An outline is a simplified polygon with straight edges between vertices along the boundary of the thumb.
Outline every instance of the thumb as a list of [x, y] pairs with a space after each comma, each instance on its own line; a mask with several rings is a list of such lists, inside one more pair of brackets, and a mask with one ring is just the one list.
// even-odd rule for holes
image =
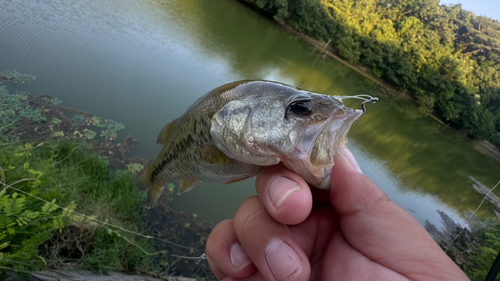
[[[342, 233], [349, 244], [358, 251], [372, 260], [411, 279], [418, 280], [467, 280], [466, 276], [440, 248], [416, 219], [403, 209], [393, 202], [389, 200], [385, 192], [381, 189], [366, 176], [358, 172], [348, 160], [349, 155], [344, 152], [335, 158], [335, 164], [332, 170], [332, 179], [329, 199], [339, 216], [339, 221]], [[435, 277], [430, 279], [429, 275]]]
[[360, 168], [351, 152], [345, 147], [341, 154], [335, 157], [335, 164], [332, 170], [330, 194], [330, 200], [332, 205], [339, 215], [343, 216], [351, 214], [363, 209], [371, 205], [376, 202], [385, 201], [389, 200], [385, 192], [370, 180], [367, 176], [362, 174]]

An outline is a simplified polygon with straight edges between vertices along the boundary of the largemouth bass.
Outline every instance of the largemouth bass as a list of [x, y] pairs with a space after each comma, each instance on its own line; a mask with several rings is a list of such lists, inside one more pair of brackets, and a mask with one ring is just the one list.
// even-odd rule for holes
[[353, 122], [364, 113], [364, 103], [375, 102], [376, 98], [363, 102], [363, 110], [357, 110], [346, 107], [340, 98], [310, 92], [275, 82], [263, 81], [238, 81], [218, 87], [200, 98], [180, 117], [165, 126], [158, 137], [157, 144], [164, 145], [162, 150], [152, 165], [148, 167], [138, 180], [138, 188], [148, 190], [148, 207], [154, 206], [166, 184], [176, 179], [180, 180], [179, 193], [187, 192], [201, 181], [220, 183], [230, 183], [256, 176], [263, 167], [277, 164], [281, 162], [306, 180], [310, 185], [323, 189], [329, 189], [331, 169], [334, 164], [334, 156], [347, 141], [346, 136]]

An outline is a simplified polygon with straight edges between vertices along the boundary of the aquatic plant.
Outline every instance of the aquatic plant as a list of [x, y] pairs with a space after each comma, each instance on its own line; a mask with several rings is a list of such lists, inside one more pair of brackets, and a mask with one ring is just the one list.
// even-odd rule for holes
[[139, 163], [130, 163], [126, 165], [128, 171], [134, 173], [138, 173], [144, 169], [144, 165], [143, 165]]
[[[49, 96], [35, 97], [31, 94], [22, 92], [10, 93], [7, 89], [5, 85], [0, 85], [0, 132], [3, 139], [11, 140], [28, 139], [36, 138], [38, 136], [45, 136], [73, 138], [79, 138], [89, 141], [95, 139], [98, 133], [104, 140], [104, 142], [111, 142], [116, 140], [118, 132], [125, 129], [125, 125], [121, 123], [89, 114], [76, 114], [70, 119], [65, 116], [65, 112], [73, 112], [72, 110], [61, 106], [61, 100]], [[101, 129], [96, 132], [94, 127]]]
[[75, 114], [72, 119], [73, 123], [76, 125], [83, 125], [86, 119], [84, 115], [79, 114]]
[[116, 140], [117, 136], [117, 132], [125, 129], [125, 125], [121, 123], [113, 121], [113, 120], [106, 119], [103, 124], [105, 129], [101, 131], [101, 137], [103, 137], [107, 140]]
[[[20, 121], [24, 118], [30, 119], [38, 123], [44, 122], [48, 119], [42, 115], [42, 108], [32, 108], [29, 103], [29, 93], [17, 92], [13, 94], [9, 93], [4, 85], [0, 85], [0, 131], [8, 130], [15, 131], [14, 129]], [[14, 139], [18, 137], [19, 133], [15, 132], [17, 133], [12, 133], [9, 137]]]
[[17, 84], [18, 83], [24, 84], [33, 81], [36, 77], [32, 75], [28, 74], [19, 73], [18, 71], [14, 70], [6, 70], [2, 72], [0, 72], [0, 82], [3, 81]]
[[56, 105], [59, 105], [63, 102], [59, 99], [54, 97], [49, 97], [45, 96], [40, 98], [46, 102], [46, 104]]
[[52, 124], [57, 125], [58, 125], [62, 122], [61, 119], [56, 118], [52, 118], [51, 121]]

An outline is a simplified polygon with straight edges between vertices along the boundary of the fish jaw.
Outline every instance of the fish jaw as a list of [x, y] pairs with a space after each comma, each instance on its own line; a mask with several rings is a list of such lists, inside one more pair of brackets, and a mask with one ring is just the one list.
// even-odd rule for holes
[[327, 190], [330, 188], [331, 170], [334, 164], [334, 156], [340, 154], [341, 150], [347, 141], [347, 135], [353, 122], [361, 116], [363, 112], [360, 110], [352, 110], [352, 112], [343, 118], [333, 117], [328, 120], [320, 132], [313, 132], [314, 137], [314, 141], [311, 141], [311, 136], [303, 137], [298, 145], [295, 153], [284, 157], [282, 161], [287, 168], [294, 171], [310, 184], [318, 188]]

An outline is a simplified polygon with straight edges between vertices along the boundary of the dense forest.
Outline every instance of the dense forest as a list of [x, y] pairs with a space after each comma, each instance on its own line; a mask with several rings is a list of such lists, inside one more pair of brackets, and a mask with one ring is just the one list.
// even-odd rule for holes
[[412, 95], [425, 111], [434, 111], [454, 126], [470, 136], [491, 141], [500, 147], [500, 22], [462, 9], [461, 5], [440, 5], [438, 0], [246, 0], [271, 14], [277, 21], [292, 26], [297, 30], [315, 38], [328, 42], [338, 51], [339, 55], [351, 63], [364, 66], [373, 74], [393, 84]]

